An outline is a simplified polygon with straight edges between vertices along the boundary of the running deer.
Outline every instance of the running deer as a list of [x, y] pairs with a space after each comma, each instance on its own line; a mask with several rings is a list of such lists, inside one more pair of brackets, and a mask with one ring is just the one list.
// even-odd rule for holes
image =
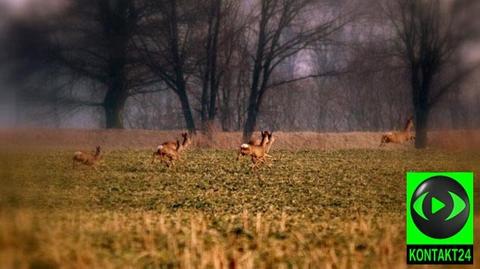
[[277, 138], [273, 137], [273, 132], [264, 131], [267, 133], [268, 137], [267, 137], [268, 139], [267, 144], [266, 151], [267, 155], [269, 153], [272, 146], [276, 139]]
[[[192, 141], [188, 134], [189, 133], [182, 133], [183, 141], [181, 144], [179, 140], [173, 141], [169, 141], [165, 142], [157, 147], [157, 150], [153, 153], [152, 160], [152, 164], [156, 160], [154, 159], [159, 158], [169, 167], [174, 164], [175, 160], [179, 159], [181, 153], [185, 150], [191, 145]], [[165, 156], [170, 162], [164, 160]]]
[[262, 132], [262, 139], [260, 145], [242, 144], [240, 147], [240, 154], [242, 155], [246, 155], [251, 156], [252, 164], [252, 168], [253, 170], [258, 167], [258, 165], [265, 161], [266, 156], [267, 157], [272, 157], [266, 153], [268, 137], [268, 132]]
[[[161, 145], [158, 146], [156, 151], [153, 154], [151, 163], [153, 164], [156, 158], [158, 158], [163, 162], [165, 163], [167, 167], [169, 167], [174, 164], [175, 160], [177, 160], [179, 156], [178, 150], [180, 147], [180, 141], [176, 139], [176, 142], [170, 141], [166, 142]], [[167, 160], [164, 159], [167, 158]]]
[[90, 166], [94, 166], [101, 158], [101, 147], [97, 146], [94, 154], [86, 152], [78, 151], [74, 153], [73, 160], [73, 168], [75, 168], [77, 163], [79, 163]]
[[190, 136], [186, 132], [181, 134], [183, 138], [183, 142], [178, 146], [177, 151], [179, 154], [188, 148], [192, 144], [192, 140]]
[[389, 132], [382, 135], [381, 142], [379, 146], [385, 146], [385, 144], [390, 143], [395, 143], [400, 144], [408, 141], [412, 141], [415, 140], [415, 136], [412, 134], [412, 130], [414, 126], [413, 121], [413, 117], [410, 117], [407, 121], [405, 127], [403, 131], [393, 132]]
[[[269, 133], [268, 131], [263, 131], [260, 133], [261, 137], [262, 138], [254, 138], [252, 137], [247, 144], [250, 145], [256, 146], [260, 146], [265, 136], [266, 142], [268, 146], [269, 140], [268, 141], [269, 135], [268, 137]], [[241, 147], [237, 155], [237, 161], [239, 160], [241, 156], [244, 156], [248, 154], [243, 153]]]

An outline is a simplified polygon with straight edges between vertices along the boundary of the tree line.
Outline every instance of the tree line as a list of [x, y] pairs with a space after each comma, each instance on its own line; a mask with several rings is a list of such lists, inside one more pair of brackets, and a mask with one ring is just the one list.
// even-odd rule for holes
[[[460, 102], [444, 102], [460, 95], [460, 90], [477, 69], [478, 63], [468, 61], [464, 54], [466, 46], [474, 42], [478, 35], [475, 13], [480, 5], [472, 0], [446, 2], [438, 0], [339, 1], [317, 0], [252, 0], [246, 1], [224, 0], [86, 0], [68, 2], [60, 9], [50, 13], [15, 19], [10, 22], [5, 45], [11, 67], [11, 81], [23, 102], [40, 102], [47, 105], [50, 111], [73, 111], [81, 107], [90, 107], [102, 113], [105, 128], [137, 127], [142, 128], [164, 127], [169, 124], [184, 127], [192, 133], [220, 128], [227, 131], [241, 129], [246, 140], [260, 126], [286, 130], [299, 128], [317, 130], [328, 129], [341, 130], [350, 124], [371, 130], [399, 127], [411, 113], [415, 118], [417, 147], [424, 147], [432, 110], [442, 105], [453, 111], [464, 109]], [[147, 122], [155, 116], [162, 125]], [[455, 122], [461, 117], [456, 113]], [[368, 125], [362, 122], [370, 118]], [[168, 113], [178, 110], [177, 114]]]

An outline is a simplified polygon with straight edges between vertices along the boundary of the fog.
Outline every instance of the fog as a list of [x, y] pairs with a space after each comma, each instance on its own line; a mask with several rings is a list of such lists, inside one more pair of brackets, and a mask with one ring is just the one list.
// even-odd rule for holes
[[[2, 0], [0, 27], [1, 57], [0, 126], [5, 127], [109, 128], [171, 129], [242, 131], [247, 135], [253, 130], [261, 129], [332, 132], [389, 130], [402, 128], [405, 120], [412, 115], [416, 118], [418, 125], [430, 129], [463, 129], [480, 127], [480, 97], [477, 65], [480, 61], [478, 6], [478, 1], [440, 2], [435, 0], [348, 1], [293, 1], [289, 4], [274, 0], [230, 1], [225, 0], [181, 1], [118, 0], [114, 1], [93, 0], [83, 1], [10, 1]], [[403, 38], [408, 22], [419, 29], [413, 35], [432, 43], [421, 47], [409, 59], [408, 44]], [[416, 5], [418, 20], [402, 21], [400, 14], [404, 5]], [[434, 34], [421, 37], [421, 27], [428, 27]], [[436, 17], [428, 17], [425, 8], [434, 6], [437, 2], [438, 8], [429, 10]], [[414, 84], [417, 70], [422, 83]], [[423, 105], [416, 101], [426, 99]]]

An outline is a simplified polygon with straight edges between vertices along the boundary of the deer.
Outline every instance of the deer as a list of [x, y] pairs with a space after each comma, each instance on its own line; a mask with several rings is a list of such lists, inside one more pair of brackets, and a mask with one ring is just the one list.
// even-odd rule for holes
[[[156, 152], [155, 150], [152, 157], [152, 161], [151, 163], [153, 164], [156, 158], [160, 158], [161, 161], [165, 163], [167, 167], [174, 165], [175, 160], [177, 160], [179, 156], [178, 151], [180, 147], [180, 141], [176, 139], [176, 142], [172, 141], [165, 142], [157, 147]], [[169, 160], [165, 160], [166, 157]]]
[[384, 146], [388, 143], [395, 143], [400, 144], [409, 141], [414, 141], [416, 136], [411, 133], [411, 132], [414, 126], [413, 121], [413, 117], [409, 117], [407, 121], [403, 131], [392, 132], [388, 132], [382, 135], [381, 142], [379, 146], [380, 147]]
[[[191, 145], [192, 141], [188, 134], [189, 133], [182, 133], [183, 141], [181, 144], [179, 140], [173, 141], [169, 141], [165, 142], [158, 146], [156, 150], [153, 154], [151, 163], [153, 164], [156, 158], [159, 158], [166, 163], [167, 167], [174, 165], [175, 160], [179, 159], [181, 153], [185, 150]], [[169, 162], [163, 160], [165, 157], [168, 158]]]
[[89, 166], [93, 166], [95, 168], [94, 164], [95, 165], [101, 158], [101, 147], [97, 146], [94, 154], [86, 152], [78, 151], [74, 153], [73, 160], [73, 168], [76, 168], [76, 164], [79, 163]]
[[178, 145], [177, 151], [179, 154], [186, 150], [192, 144], [192, 140], [190, 136], [186, 132], [181, 134], [183, 138], [183, 139], [182, 143]]
[[266, 150], [267, 155], [269, 153], [272, 146], [276, 139], [277, 138], [273, 137], [273, 132], [264, 131], [267, 133], [268, 137], [267, 145]]
[[252, 164], [252, 170], [255, 170], [258, 166], [260, 164], [265, 161], [266, 156], [267, 157], [272, 157], [266, 153], [268, 137], [268, 132], [262, 132], [262, 139], [260, 145], [253, 145], [246, 143], [242, 144], [240, 147], [240, 154], [242, 155], [246, 155], [251, 156]]
[[[253, 137], [249, 140], [247, 144], [249, 145], [260, 146], [264, 138], [264, 134], [265, 136], [265, 138], [268, 146], [268, 138], [269, 132], [267, 131], [263, 131], [260, 133], [261, 137], [262, 138], [253, 138]], [[237, 161], [239, 160], [241, 156], [243, 156], [248, 155], [243, 153], [242, 152], [241, 147], [237, 155]]]

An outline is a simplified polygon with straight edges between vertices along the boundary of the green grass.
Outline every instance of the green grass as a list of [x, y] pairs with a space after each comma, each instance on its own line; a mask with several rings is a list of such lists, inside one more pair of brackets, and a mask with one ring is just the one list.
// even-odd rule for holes
[[[3, 187], [0, 193], [0, 264], [45, 268], [72, 267], [76, 268], [181, 267], [220, 268], [234, 265], [244, 268], [272, 267], [377, 268], [405, 267], [404, 224], [405, 192], [405, 172], [410, 171], [448, 170], [457, 171], [472, 170], [478, 174], [480, 154], [450, 153], [434, 151], [390, 151], [368, 150], [273, 152], [275, 159], [271, 167], [264, 166], [256, 172], [250, 171], [247, 157], [237, 163], [234, 151], [192, 150], [170, 170], [158, 162], [150, 165], [151, 151], [117, 151], [107, 152], [97, 171], [85, 166], [72, 171], [71, 152], [51, 151], [40, 153], [18, 153], [3, 158], [5, 174], [0, 181]], [[477, 247], [475, 255], [480, 255]]]

